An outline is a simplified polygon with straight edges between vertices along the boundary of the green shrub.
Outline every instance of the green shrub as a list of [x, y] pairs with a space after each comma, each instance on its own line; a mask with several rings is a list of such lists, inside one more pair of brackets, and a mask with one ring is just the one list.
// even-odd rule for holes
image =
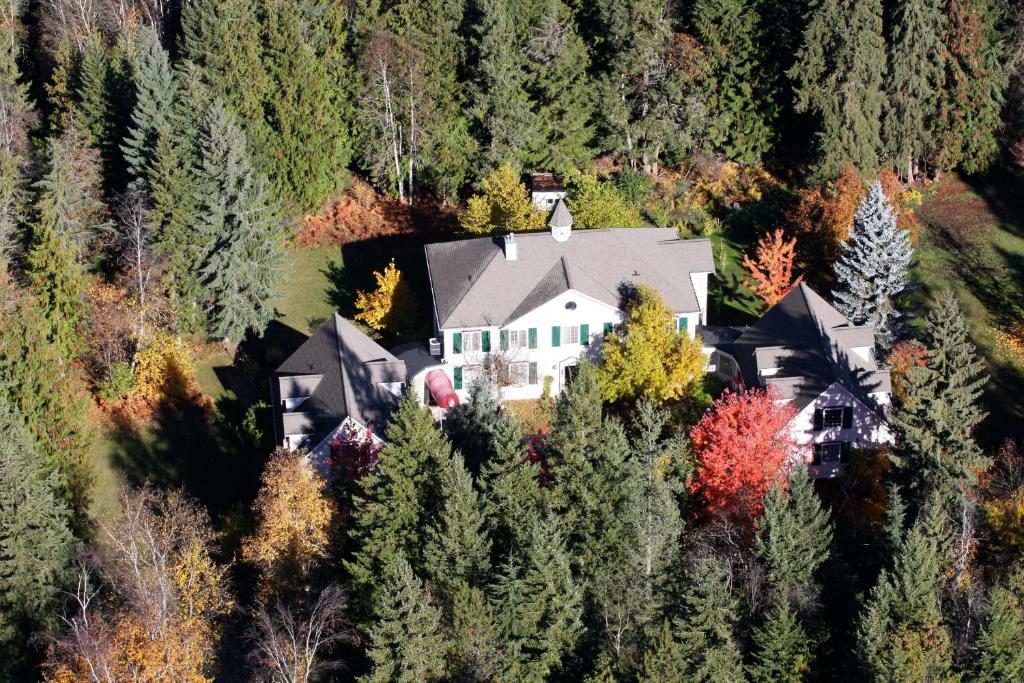
[[135, 382], [135, 374], [131, 366], [126, 361], [119, 361], [112, 364], [108, 369], [106, 375], [98, 387], [100, 396], [104, 401], [111, 402], [117, 401], [127, 396], [134, 386]]

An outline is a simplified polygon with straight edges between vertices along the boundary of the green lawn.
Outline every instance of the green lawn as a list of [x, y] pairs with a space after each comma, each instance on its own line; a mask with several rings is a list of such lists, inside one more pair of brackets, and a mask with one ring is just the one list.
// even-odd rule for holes
[[1024, 375], [1020, 362], [1000, 352], [996, 344], [997, 330], [1009, 331], [1024, 322], [1024, 214], [1020, 202], [1024, 186], [1021, 176], [1003, 173], [991, 181], [964, 182], [954, 177], [948, 177], [930, 189], [918, 212], [923, 226], [917, 250], [918, 261], [917, 276], [923, 287], [915, 294], [911, 321], [918, 329], [928, 308], [946, 287], [951, 287], [960, 299], [968, 319], [973, 337], [985, 357], [991, 377], [986, 393], [986, 403], [991, 415], [979, 435], [987, 446], [994, 446], [1007, 437], [1020, 438], [1024, 433], [1021, 420], [1024, 416]]

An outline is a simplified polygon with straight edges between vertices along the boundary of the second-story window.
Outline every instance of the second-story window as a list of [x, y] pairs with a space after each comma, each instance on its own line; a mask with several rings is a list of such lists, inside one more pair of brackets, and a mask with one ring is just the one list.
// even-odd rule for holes
[[826, 429], [842, 427], [844, 408], [842, 407], [834, 407], [830, 408], [825, 408], [823, 412], [823, 427]]
[[561, 340], [562, 344], [579, 344], [580, 342], [579, 326], [563, 326], [561, 332]]
[[527, 348], [529, 342], [527, 329], [515, 330], [508, 330], [508, 349]]

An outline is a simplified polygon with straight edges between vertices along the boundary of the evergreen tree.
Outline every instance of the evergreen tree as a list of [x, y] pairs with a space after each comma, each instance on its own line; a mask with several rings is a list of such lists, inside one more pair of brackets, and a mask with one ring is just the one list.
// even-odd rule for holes
[[710, 683], [721, 683], [741, 681], [745, 679], [741, 657], [733, 632], [738, 617], [739, 603], [731, 591], [724, 568], [718, 558], [709, 557], [698, 559], [689, 572], [689, 584], [683, 597], [684, 615], [676, 621], [675, 627], [682, 644], [682, 650], [686, 663], [686, 680]]
[[529, 539], [530, 532], [540, 513], [542, 493], [539, 480], [540, 470], [539, 464], [531, 461], [523, 440], [522, 430], [514, 416], [507, 412], [500, 415], [493, 441], [493, 451], [483, 465], [478, 482], [482, 491], [482, 500], [485, 521], [490, 538], [494, 541], [495, 557], [503, 561], [512, 553], [522, 551]]
[[461, 454], [456, 452], [446, 465], [441, 478], [441, 495], [444, 501], [439, 518], [427, 531], [427, 540], [424, 550], [424, 564], [427, 574], [438, 587], [443, 598], [450, 601], [455, 593], [473, 587], [482, 587], [489, 573], [491, 545], [485, 530], [485, 521], [472, 479], [465, 467]]
[[481, 377], [470, 384], [467, 399], [448, 411], [447, 420], [447, 430], [453, 445], [463, 453], [470, 471], [478, 472], [487, 455], [493, 448], [496, 431], [501, 418], [500, 413], [500, 401], [497, 388], [487, 377]]
[[865, 176], [874, 175], [878, 168], [881, 148], [881, 121], [884, 103], [882, 83], [886, 68], [886, 48], [883, 32], [881, 0], [850, 2], [843, 0], [821, 0], [809, 5], [803, 43], [789, 76], [794, 82], [796, 111], [811, 111], [818, 119], [816, 173], [820, 178], [837, 178], [846, 163], [851, 163]]
[[444, 435], [435, 428], [429, 413], [421, 407], [414, 393], [410, 391], [403, 396], [384, 434], [387, 444], [380, 452], [378, 465], [360, 482], [366, 495], [356, 498], [351, 536], [356, 545], [354, 557], [344, 563], [352, 578], [357, 608], [366, 609], [366, 599], [372, 600], [379, 591], [380, 581], [391, 573], [396, 557], [403, 556], [418, 566], [422, 566], [424, 533], [440, 504], [437, 499], [441, 471], [451, 456], [451, 447]]
[[19, 646], [29, 634], [23, 632], [26, 620], [34, 628], [50, 622], [53, 603], [68, 577], [74, 540], [70, 530], [71, 512], [60, 498], [60, 473], [56, 470], [48, 470], [22, 418], [0, 397], [0, 427], [5, 435], [0, 447], [0, 549], [0, 640], [0, 652], [5, 656], [0, 664], [0, 673], [13, 677], [19, 662]]
[[775, 135], [774, 126], [776, 114], [772, 90], [775, 86], [766, 67], [767, 37], [763, 32], [762, 1], [758, 0], [698, 0], [694, 6], [694, 24], [698, 36], [708, 52], [710, 63], [705, 86], [710, 96], [710, 141], [718, 149], [722, 150], [728, 158], [747, 163], [756, 163], [771, 149]]
[[792, 470], [786, 491], [778, 484], [770, 489], [765, 499], [763, 516], [759, 524], [754, 550], [766, 567], [769, 584], [778, 589], [782, 597], [794, 601], [797, 605], [806, 606], [816, 600], [818, 589], [815, 574], [828, 557], [832, 534], [827, 512], [823, 509], [802, 462]]
[[954, 295], [948, 290], [927, 317], [926, 336], [929, 358], [925, 367], [912, 367], [906, 375], [906, 397], [898, 403], [892, 419], [898, 438], [892, 460], [907, 486], [907, 492], [918, 505], [936, 490], [948, 502], [958, 502], [964, 498], [990, 463], [973, 437], [973, 432], [986, 416], [979, 403], [986, 379], [984, 366], [970, 337], [965, 318]]
[[897, 228], [896, 218], [880, 183], [876, 181], [860, 204], [856, 212], [850, 239], [842, 245], [842, 253], [835, 266], [837, 289], [833, 293], [834, 303], [838, 311], [857, 324], [872, 324], [881, 345], [887, 348], [894, 343], [898, 329], [897, 322], [900, 315], [896, 307], [897, 299], [909, 289], [909, 267], [914, 252], [907, 231]]
[[445, 670], [446, 647], [440, 632], [440, 613], [428, 600], [420, 580], [414, 573], [408, 561], [399, 555], [394, 561], [387, 584], [377, 599], [376, 611], [379, 617], [369, 631], [370, 643], [367, 652], [372, 664], [371, 672], [360, 678], [363, 683], [413, 683], [441, 680]]
[[30, 282], [48, 326], [47, 342], [53, 344], [60, 354], [62, 362], [69, 362], [78, 356], [83, 344], [82, 331], [85, 281], [70, 246], [55, 231], [52, 224], [44, 221], [35, 228], [32, 242], [27, 258]]
[[266, 182], [252, 167], [247, 156], [245, 137], [219, 100], [215, 100], [207, 114], [201, 140], [202, 160], [196, 171], [197, 183], [196, 195], [200, 223], [197, 228], [203, 247], [197, 270], [202, 285], [209, 315], [209, 331], [211, 335], [238, 342], [248, 330], [260, 335], [274, 315], [272, 303], [283, 275], [283, 226], [269, 200]]
[[996, 585], [990, 590], [986, 604], [985, 621], [977, 642], [978, 654], [974, 668], [972, 680], [982, 683], [996, 683], [1001, 681], [1024, 680], [1024, 613], [1018, 593], [1002, 585]]
[[537, 522], [531, 530], [530, 541], [521, 556], [505, 566], [494, 590], [499, 622], [500, 641], [506, 644], [503, 676], [509, 679], [543, 680], [551, 677], [565, 658], [570, 654], [582, 633], [581, 615], [582, 592], [574, 582], [568, 553], [564, 544], [561, 526], [555, 516], [549, 515]]
[[808, 635], [799, 622], [798, 617], [785, 601], [779, 599], [766, 617], [764, 624], [754, 629], [753, 637], [754, 645], [753, 663], [749, 668], [750, 677], [754, 681], [767, 683], [799, 683], [807, 679], [813, 661]]
[[942, 37], [944, 31], [941, 0], [907, 0], [896, 5], [890, 32], [890, 56], [886, 81], [887, 106], [884, 124], [885, 140], [887, 151], [908, 182], [913, 180], [917, 163], [930, 149], [932, 141], [930, 133], [934, 124], [937, 91], [942, 79], [943, 63]]
[[0, 281], [8, 277], [12, 258], [22, 239], [21, 228], [27, 213], [27, 172], [30, 155], [28, 129], [34, 118], [27, 87], [22, 81], [18, 61], [21, 47], [19, 37], [20, 24], [15, 16], [5, 20], [6, 25], [0, 28], [0, 110], [6, 112], [6, 133], [0, 143]]
[[111, 127], [113, 113], [109, 95], [111, 76], [110, 56], [102, 38], [97, 32], [89, 37], [82, 55], [78, 73], [75, 97], [75, 124], [87, 140], [87, 144], [96, 149], [106, 158], [112, 150], [113, 134]]
[[644, 654], [642, 663], [638, 676], [638, 683], [661, 683], [665, 681], [683, 681], [687, 671], [687, 664], [682, 648], [673, 635], [669, 622], [667, 620], [662, 622], [662, 626]]
[[[143, 25], [137, 31], [137, 48], [132, 67], [132, 78], [134, 85], [135, 103], [131, 116], [131, 127], [121, 148], [127, 165], [127, 169], [134, 183], [149, 185], [155, 191], [149, 177], [157, 164], [157, 148], [161, 135], [169, 137], [171, 130], [170, 118], [175, 94], [175, 84], [173, 79], [168, 55], [160, 41], [160, 35], [155, 28]], [[163, 183], [169, 179], [159, 178]]]
[[266, 140], [267, 174], [272, 180], [272, 189], [277, 200], [304, 209], [311, 209], [338, 190], [346, 180], [348, 162], [351, 155], [348, 127], [352, 95], [349, 89], [352, 78], [348, 65], [337, 58], [347, 39], [344, 20], [344, 7], [337, 3], [320, 3], [314, 14], [306, 4], [285, 0], [266, 1], [265, 32], [266, 47], [263, 63], [270, 80], [267, 101], [267, 120], [274, 133]]
[[880, 680], [912, 680], [953, 681], [950, 635], [943, 624], [938, 602], [940, 559], [936, 538], [937, 530], [926, 528], [925, 519], [920, 520], [907, 534], [891, 568], [883, 571], [869, 598], [858, 629], [858, 649], [863, 665], [872, 678]]

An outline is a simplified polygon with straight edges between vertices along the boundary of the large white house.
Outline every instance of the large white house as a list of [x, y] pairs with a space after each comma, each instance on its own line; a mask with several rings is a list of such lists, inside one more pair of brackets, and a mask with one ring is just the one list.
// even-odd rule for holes
[[504, 379], [503, 399], [529, 399], [560, 392], [581, 355], [593, 352], [602, 335], [623, 319], [623, 291], [642, 283], [657, 288], [675, 317], [677, 328], [693, 335], [697, 326], [707, 322], [708, 276], [715, 271], [709, 239], [680, 239], [675, 229], [631, 228], [572, 230], [572, 218], [561, 199], [552, 212], [548, 232], [504, 235], [426, 245], [426, 259], [432, 292], [434, 327], [441, 362], [439, 367], [426, 368], [410, 380], [414, 390], [423, 391], [424, 401], [440, 400], [428, 390], [427, 374], [442, 370], [458, 397], [463, 398], [475, 374], [489, 370]]
[[873, 448], [892, 443], [893, 437], [884, 415], [890, 402], [890, 372], [876, 363], [874, 330], [871, 326], [853, 324], [806, 284], [802, 283], [770, 309], [754, 324], [745, 328], [706, 326], [698, 330], [711, 357], [709, 369], [735, 385], [751, 387], [775, 387], [781, 400], [793, 405], [799, 411], [789, 427], [798, 444], [809, 446], [813, 458], [809, 469], [812, 476], [820, 479], [841, 474], [845, 458], [851, 447]]

